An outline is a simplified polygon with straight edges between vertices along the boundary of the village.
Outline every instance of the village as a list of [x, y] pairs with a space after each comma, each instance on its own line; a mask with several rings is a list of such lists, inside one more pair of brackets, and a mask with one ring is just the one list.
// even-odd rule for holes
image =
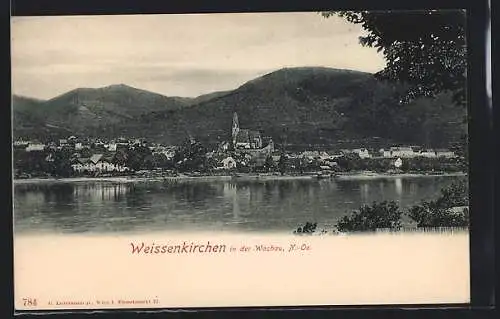
[[13, 142], [14, 158], [14, 174], [16, 178], [25, 178], [45, 176], [81, 176], [174, 175], [179, 173], [199, 175], [222, 175], [230, 173], [259, 173], [298, 174], [325, 172], [360, 171], [389, 171], [393, 170], [428, 171], [436, 171], [461, 170], [459, 158], [453, 151], [446, 149], [428, 149], [418, 146], [390, 146], [386, 148], [376, 149], [363, 148], [323, 150], [305, 150], [297, 152], [288, 151], [283, 147], [276, 147], [271, 137], [263, 137], [260, 132], [240, 128], [237, 114], [234, 113], [230, 140], [222, 142], [212, 148], [202, 145], [192, 137], [182, 145], [165, 145], [149, 142], [143, 138], [119, 138], [115, 139], [70, 137], [44, 143], [19, 139]]

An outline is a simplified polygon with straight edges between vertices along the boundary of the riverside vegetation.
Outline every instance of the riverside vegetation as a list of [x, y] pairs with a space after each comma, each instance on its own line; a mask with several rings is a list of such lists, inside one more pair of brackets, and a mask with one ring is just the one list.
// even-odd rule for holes
[[[353, 232], [373, 232], [381, 229], [390, 230], [401, 230], [405, 222], [418, 228], [469, 227], [469, 209], [468, 188], [465, 180], [454, 183], [448, 187], [441, 190], [441, 194], [437, 199], [424, 201], [405, 210], [401, 209], [396, 202], [392, 201], [375, 202], [370, 205], [364, 205], [358, 210], [341, 218], [335, 226], [334, 232], [348, 233]], [[293, 232], [296, 234], [316, 234], [317, 223], [307, 222], [304, 226], [300, 226]], [[328, 231], [323, 229], [320, 233], [328, 233]]]

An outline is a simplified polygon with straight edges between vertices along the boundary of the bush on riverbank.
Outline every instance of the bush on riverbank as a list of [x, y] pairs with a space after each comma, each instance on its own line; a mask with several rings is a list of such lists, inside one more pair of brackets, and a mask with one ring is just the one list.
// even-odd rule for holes
[[398, 229], [402, 227], [402, 217], [406, 216], [416, 223], [417, 228], [465, 227], [469, 227], [469, 198], [467, 180], [461, 180], [441, 190], [440, 196], [436, 200], [424, 201], [411, 207], [403, 212], [395, 202], [383, 202], [379, 203], [375, 202], [370, 206], [366, 205], [361, 207], [358, 211], [353, 212], [349, 215], [342, 217], [336, 225], [338, 232], [351, 232], [374, 231], [378, 229]]
[[306, 222], [306, 224], [302, 226], [300, 226], [293, 232], [296, 234], [311, 234], [315, 232], [317, 227], [317, 223], [314, 223]]
[[359, 210], [352, 213], [351, 215], [345, 216], [336, 224], [338, 231], [343, 232], [368, 231], [374, 231], [380, 228], [401, 228], [401, 217], [403, 213], [399, 208], [396, 202], [392, 201], [389, 202], [385, 201], [380, 203], [375, 202], [370, 206], [366, 205], [362, 206]]
[[469, 226], [469, 210], [465, 207], [459, 207], [458, 209], [444, 208], [435, 205], [435, 202], [426, 202], [421, 205], [415, 206], [410, 209], [409, 216], [417, 222], [417, 227], [465, 227]]
[[441, 195], [436, 200], [430, 201], [425, 201], [418, 205], [411, 207], [408, 212], [408, 216], [417, 223], [417, 227], [465, 227], [469, 226], [469, 211], [468, 207], [469, 203], [469, 197], [467, 184], [463, 181], [461, 182], [452, 184], [451, 186], [441, 190]]

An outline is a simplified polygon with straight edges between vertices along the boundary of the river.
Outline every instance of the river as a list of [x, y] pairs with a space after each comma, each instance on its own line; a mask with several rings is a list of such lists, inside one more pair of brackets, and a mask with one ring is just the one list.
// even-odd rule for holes
[[208, 231], [288, 233], [307, 221], [317, 222], [319, 227], [330, 228], [343, 216], [365, 204], [370, 204], [374, 201], [395, 200], [403, 208], [438, 196], [440, 189], [463, 177], [451, 176], [423, 176], [421, 177], [381, 178], [362, 180], [307, 180], [201, 181], [193, 180], [164, 183], [160, 181], [126, 183], [92, 181], [81, 183], [31, 184], [27, 183], [14, 185], [14, 230], [16, 234], [52, 233], [114, 233], [168, 231]]

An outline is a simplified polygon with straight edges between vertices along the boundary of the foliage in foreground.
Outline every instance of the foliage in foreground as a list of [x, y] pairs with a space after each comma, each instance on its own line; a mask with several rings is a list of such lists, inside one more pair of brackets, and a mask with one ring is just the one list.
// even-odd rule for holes
[[[417, 228], [424, 227], [469, 227], [469, 208], [468, 189], [466, 181], [462, 180], [451, 185], [441, 190], [441, 194], [437, 199], [429, 201], [423, 201], [419, 204], [413, 206], [404, 213], [394, 201], [389, 202], [385, 201], [380, 203], [375, 202], [370, 206], [366, 205], [361, 207], [359, 210], [341, 218], [336, 227], [339, 232], [351, 232], [374, 231], [378, 229], [399, 229], [402, 225], [402, 216], [406, 215], [417, 224]], [[293, 233], [313, 233], [315, 228], [310, 227], [316, 225], [308, 222], [305, 226], [300, 227]]]
[[352, 213], [351, 215], [345, 216], [337, 223], [337, 229], [341, 232], [364, 231], [374, 231], [380, 228], [397, 228], [401, 227], [401, 217], [403, 213], [399, 208], [396, 202], [392, 201], [389, 202], [386, 201], [378, 203], [374, 202], [371, 206], [366, 205], [362, 206], [359, 210]]
[[441, 190], [441, 194], [440, 197], [433, 201], [426, 201], [419, 205], [415, 205], [409, 209], [408, 216], [416, 222], [417, 222], [417, 227], [465, 227], [469, 225], [469, 211], [468, 207], [469, 203], [468, 196], [468, 188], [465, 182], [453, 184], [449, 187]]
[[440, 92], [453, 91], [455, 101], [460, 105], [465, 104], [466, 56], [465, 25], [466, 19], [465, 12], [458, 10], [423, 10], [421, 11], [402, 11], [398, 12], [376, 11], [357, 11], [325, 12], [321, 13], [325, 17], [337, 15], [354, 24], [360, 24], [368, 34], [360, 37], [359, 41], [363, 46], [375, 48], [382, 53], [387, 63], [385, 68], [375, 75], [381, 79], [402, 81], [411, 85], [403, 101], [410, 101], [420, 96], [434, 96]]
[[293, 232], [296, 234], [311, 234], [315, 232], [317, 227], [317, 223], [306, 222], [306, 224], [302, 226], [300, 226]]

